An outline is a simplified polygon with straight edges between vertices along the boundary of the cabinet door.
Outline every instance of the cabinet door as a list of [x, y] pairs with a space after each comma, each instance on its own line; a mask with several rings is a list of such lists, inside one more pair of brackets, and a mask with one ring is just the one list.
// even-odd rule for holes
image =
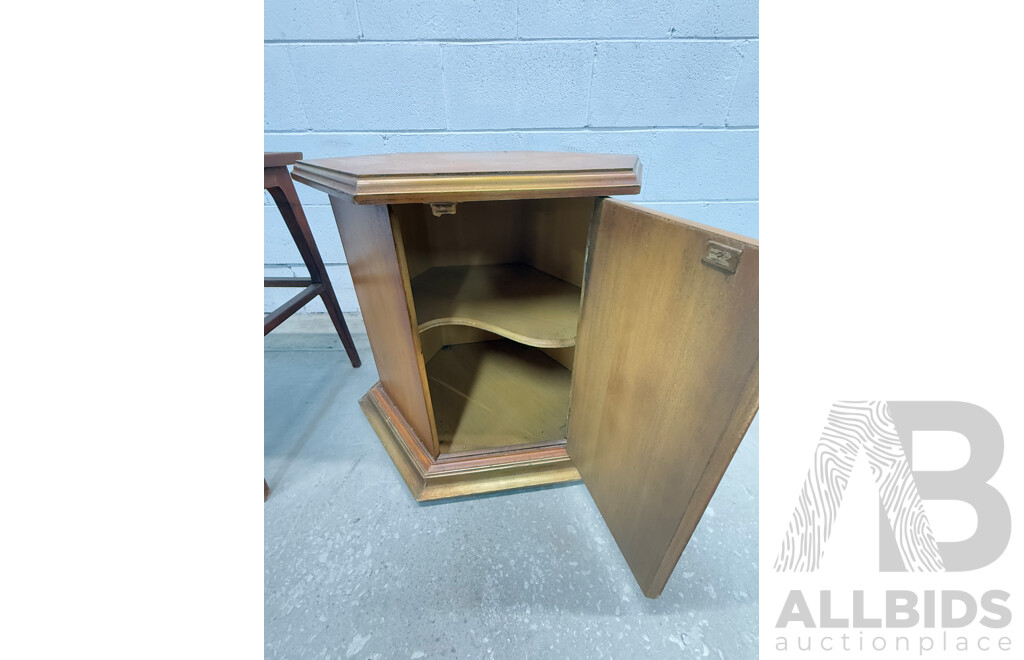
[[601, 200], [592, 226], [574, 368], [567, 450], [645, 595], [654, 599], [660, 594], [758, 408], [758, 244], [754, 240], [616, 200]]

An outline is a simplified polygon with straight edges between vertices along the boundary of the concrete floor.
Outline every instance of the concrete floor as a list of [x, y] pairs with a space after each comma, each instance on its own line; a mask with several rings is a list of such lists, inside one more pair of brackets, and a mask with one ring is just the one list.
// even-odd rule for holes
[[422, 505], [414, 501], [356, 402], [377, 379], [365, 331], [357, 316], [349, 319], [364, 365], [352, 370], [325, 314], [296, 315], [265, 339], [265, 476], [273, 491], [265, 507], [265, 653], [267, 658], [501, 658], [692, 658], [733, 659], [757, 657], [758, 581], [758, 435], [756, 418], [659, 600], [644, 598], [582, 483]]

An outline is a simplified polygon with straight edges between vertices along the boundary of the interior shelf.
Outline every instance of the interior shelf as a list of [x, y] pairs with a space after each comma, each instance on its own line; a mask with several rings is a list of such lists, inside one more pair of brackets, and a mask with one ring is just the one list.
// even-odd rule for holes
[[445, 346], [426, 365], [438, 437], [442, 453], [484, 449], [562, 440], [566, 437], [571, 377], [569, 370], [537, 349], [503, 340]]
[[464, 325], [484, 329], [529, 346], [548, 348], [575, 346], [581, 291], [579, 287], [522, 264], [431, 267], [411, 281], [420, 331], [446, 324]]

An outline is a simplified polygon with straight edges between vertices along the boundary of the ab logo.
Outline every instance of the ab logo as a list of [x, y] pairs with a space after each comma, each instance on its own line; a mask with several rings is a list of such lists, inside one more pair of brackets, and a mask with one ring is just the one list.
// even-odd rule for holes
[[[1003, 456], [1003, 432], [994, 417], [980, 406], [961, 402], [901, 401], [838, 402], [833, 405], [775, 563], [776, 571], [817, 571], [839, 511], [857, 456], [865, 453], [878, 492], [880, 512], [879, 541], [879, 571], [935, 572], [940, 571], [969, 571], [988, 566], [1004, 552], [1010, 537], [1011, 518], [1005, 498], [987, 482], [997, 471]], [[954, 471], [912, 471], [912, 436], [915, 431], [955, 431], [969, 442], [970, 452], [967, 463]], [[937, 542], [922, 501], [927, 500], [956, 500], [969, 504], [977, 514], [977, 529], [971, 538], [955, 542]]]

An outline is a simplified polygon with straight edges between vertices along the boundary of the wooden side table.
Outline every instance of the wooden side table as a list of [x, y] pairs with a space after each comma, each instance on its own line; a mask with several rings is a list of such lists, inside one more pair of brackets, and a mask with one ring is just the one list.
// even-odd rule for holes
[[[317, 247], [288, 171], [287, 167], [303, 157], [301, 152], [265, 152], [265, 189], [271, 194], [282, 216], [309, 273], [308, 278], [264, 278], [264, 287], [303, 287], [302, 291], [264, 318], [264, 334], [271, 332], [299, 309], [316, 297], [320, 296], [340, 338], [353, 367], [360, 368], [361, 362], [320, 254]], [[265, 502], [269, 496], [270, 490], [265, 479]]]
[[606, 196], [639, 193], [642, 166], [632, 155], [536, 152], [394, 154], [298, 161], [293, 178], [329, 194], [381, 381], [360, 401], [364, 411], [416, 500], [430, 500], [582, 479], [647, 597], [659, 595], [758, 408], [758, 242]]
[[335, 327], [353, 367], [359, 368], [361, 362], [320, 254], [318, 250], [289, 174], [287, 167], [303, 157], [301, 152], [265, 153], [265, 189], [270, 193], [278, 207], [310, 275], [308, 278], [264, 278], [264, 287], [304, 287], [302, 291], [271, 313], [265, 316], [264, 331], [265, 336], [306, 304], [319, 295]]

